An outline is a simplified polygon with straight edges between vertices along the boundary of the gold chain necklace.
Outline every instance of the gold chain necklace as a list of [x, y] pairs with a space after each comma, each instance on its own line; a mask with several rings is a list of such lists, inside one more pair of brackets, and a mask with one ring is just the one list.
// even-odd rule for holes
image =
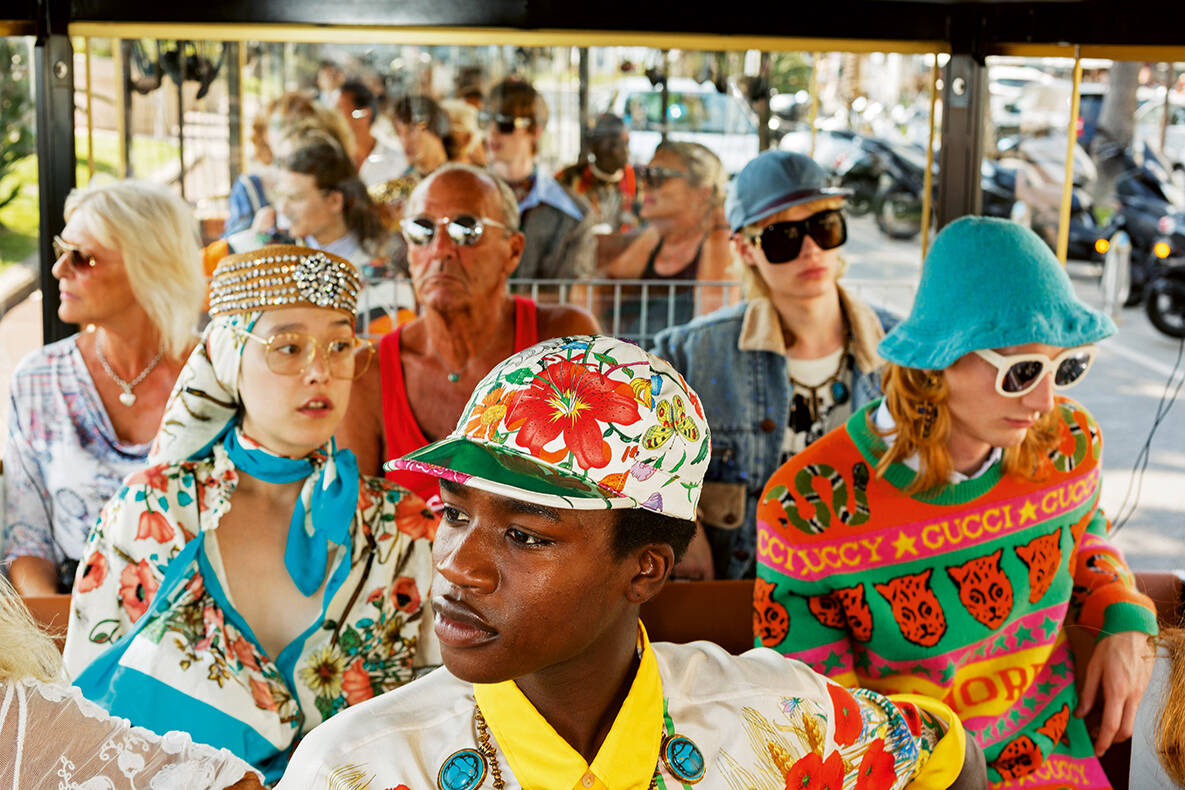
[[[477, 733], [478, 749], [489, 765], [493, 780], [494, 790], [505, 790], [505, 784], [502, 778], [500, 768], [498, 763], [496, 750], [490, 741], [488, 726], [479, 706], [475, 703], [473, 716]], [[649, 784], [649, 790], [656, 790], [658, 775], [658, 764]]]

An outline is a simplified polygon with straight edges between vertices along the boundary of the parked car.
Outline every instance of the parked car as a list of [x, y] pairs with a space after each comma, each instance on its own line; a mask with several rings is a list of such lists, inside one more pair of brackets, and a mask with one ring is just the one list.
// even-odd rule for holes
[[[710, 82], [700, 84], [689, 78], [671, 78], [668, 82], [667, 139], [695, 142], [710, 148], [720, 159], [728, 173], [735, 174], [760, 152], [756, 116], [744, 100], [735, 92], [722, 93]], [[647, 162], [662, 138], [662, 90], [643, 77], [632, 77], [621, 80], [611, 101], [609, 110], [623, 119], [630, 130], [630, 159], [635, 162]]]
[[1162, 125], [1164, 119], [1165, 105], [1163, 98], [1150, 100], [1141, 105], [1137, 110], [1135, 118], [1134, 143], [1137, 150], [1144, 145], [1156, 152], [1163, 162], [1171, 169], [1173, 182], [1179, 187], [1185, 186], [1185, 95], [1177, 93], [1170, 96], [1168, 125], [1164, 129], [1164, 145], [1162, 150], [1160, 145]]

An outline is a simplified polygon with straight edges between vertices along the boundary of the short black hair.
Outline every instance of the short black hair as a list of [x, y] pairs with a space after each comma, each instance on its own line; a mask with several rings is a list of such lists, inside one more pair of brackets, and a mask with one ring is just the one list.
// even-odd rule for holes
[[348, 96], [351, 103], [356, 110], [369, 109], [371, 114], [370, 119], [371, 124], [376, 120], [378, 113], [378, 105], [376, 97], [367, 85], [359, 80], [348, 80], [340, 86], [339, 90], [341, 94]]
[[649, 544], [658, 543], [665, 543], [671, 546], [676, 563], [680, 561], [696, 532], [696, 521], [677, 518], [641, 508], [630, 508], [613, 511], [618, 515], [614, 521], [614, 531], [612, 546], [616, 559], [623, 559], [636, 549]]

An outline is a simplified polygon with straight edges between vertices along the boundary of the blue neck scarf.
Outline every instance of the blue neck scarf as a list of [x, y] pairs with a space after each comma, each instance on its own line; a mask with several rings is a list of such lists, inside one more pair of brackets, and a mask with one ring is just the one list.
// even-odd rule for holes
[[[290, 523], [284, 561], [290, 577], [303, 595], [311, 596], [321, 587], [326, 576], [330, 542], [351, 551], [350, 527], [356, 511], [359, 491], [359, 476], [355, 455], [349, 450], [337, 450], [335, 441], [331, 439], [328, 445], [331, 461], [322, 466], [313, 488], [310, 500], [312, 530], [306, 529], [306, 509], [303, 489], [296, 503]], [[263, 481], [278, 484], [295, 482], [307, 478], [316, 471], [316, 465], [309, 458], [295, 459], [278, 456], [262, 449], [248, 448], [241, 443], [237, 426], [226, 431], [223, 445], [237, 470]], [[336, 475], [332, 481], [326, 482], [326, 470], [336, 467]]]

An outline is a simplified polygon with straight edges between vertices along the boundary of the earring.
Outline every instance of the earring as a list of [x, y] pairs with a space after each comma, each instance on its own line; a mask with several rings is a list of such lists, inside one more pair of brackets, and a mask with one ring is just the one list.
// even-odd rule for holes
[[937, 415], [937, 411], [936, 406], [928, 402], [917, 405], [916, 410], [921, 421], [921, 438], [926, 439], [930, 437]]

